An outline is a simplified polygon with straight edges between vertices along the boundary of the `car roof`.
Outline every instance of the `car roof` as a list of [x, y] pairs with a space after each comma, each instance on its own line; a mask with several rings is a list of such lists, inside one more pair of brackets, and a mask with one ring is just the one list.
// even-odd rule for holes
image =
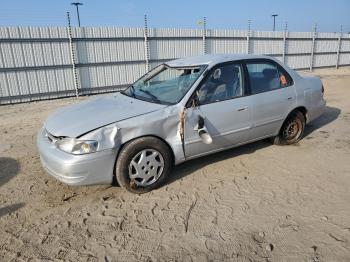
[[204, 55], [201, 55], [182, 58], [166, 62], [167, 65], [171, 67], [181, 67], [204, 65], [214, 65], [220, 63], [239, 60], [246, 59], [268, 58], [272, 60], [274, 60], [270, 58], [272, 57], [260, 55], [242, 54], [208, 54]]

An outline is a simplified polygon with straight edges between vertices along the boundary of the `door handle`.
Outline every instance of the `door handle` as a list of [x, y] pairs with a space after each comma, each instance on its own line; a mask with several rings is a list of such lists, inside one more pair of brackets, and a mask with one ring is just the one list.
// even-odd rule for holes
[[294, 100], [294, 97], [289, 97], [286, 99], [290, 100]]
[[249, 108], [246, 106], [245, 107], [239, 108], [238, 107], [237, 111], [245, 111]]

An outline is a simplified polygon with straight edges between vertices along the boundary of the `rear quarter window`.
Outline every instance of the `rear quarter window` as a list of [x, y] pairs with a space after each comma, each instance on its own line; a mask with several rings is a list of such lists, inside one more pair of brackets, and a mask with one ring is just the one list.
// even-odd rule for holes
[[289, 86], [293, 84], [293, 81], [289, 74], [279, 65], [272, 61], [247, 61], [246, 64], [250, 84], [251, 94], [256, 94], [271, 91]]

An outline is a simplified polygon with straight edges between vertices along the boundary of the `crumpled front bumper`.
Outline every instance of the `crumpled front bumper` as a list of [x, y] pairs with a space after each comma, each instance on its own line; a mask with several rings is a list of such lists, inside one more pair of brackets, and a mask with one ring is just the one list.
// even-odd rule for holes
[[113, 180], [113, 174], [114, 166], [117, 154], [117, 150], [113, 149], [82, 155], [73, 155], [60, 150], [43, 135], [43, 130], [40, 130], [37, 136], [37, 145], [39, 152], [42, 165], [49, 174], [62, 182], [71, 185], [86, 185], [107, 184], [111, 184]]

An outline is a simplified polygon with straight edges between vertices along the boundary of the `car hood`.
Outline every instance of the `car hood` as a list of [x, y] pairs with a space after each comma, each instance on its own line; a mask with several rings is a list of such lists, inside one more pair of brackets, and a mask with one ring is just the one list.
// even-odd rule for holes
[[149, 113], [166, 107], [166, 105], [156, 104], [132, 98], [117, 92], [116, 94], [100, 97], [62, 108], [53, 113], [45, 122], [44, 127], [48, 132], [55, 136], [77, 137], [90, 131], [109, 124], [137, 116]]

